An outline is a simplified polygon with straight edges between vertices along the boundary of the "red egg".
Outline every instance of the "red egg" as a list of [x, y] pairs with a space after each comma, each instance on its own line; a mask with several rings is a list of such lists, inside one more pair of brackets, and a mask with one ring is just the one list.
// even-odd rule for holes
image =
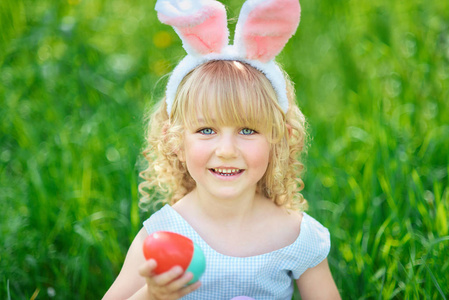
[[157, 262], [157, 266], [154, 272], [157, 274], [163, 273], [169, 270], [175, 266], [181, 266], [184, 271], [189, 271], [193, 273], [194, 277], [190, 283], [197, 281], [204, 272], [205, 270], [205, 258], [203, 253], [199, 247], [194, 244], [192, 240], [182, 235], [173, 232], [163, 231], [159, 231], [150, 235], [144, 240], [143, 251], [146, 260], [153, 259]]

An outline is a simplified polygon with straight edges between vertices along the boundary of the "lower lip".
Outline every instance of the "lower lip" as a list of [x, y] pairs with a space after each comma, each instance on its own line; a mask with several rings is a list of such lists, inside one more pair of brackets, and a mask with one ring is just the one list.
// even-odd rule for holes
[[232, 175], [222, 175], [211, 170], [208, 171], [215, 177], [221, 180], [226, 181], [231, 181], [238, 178], [239, 177], [243, 174], [244, 170], [243, 170], [240, 172], [236, 173]]

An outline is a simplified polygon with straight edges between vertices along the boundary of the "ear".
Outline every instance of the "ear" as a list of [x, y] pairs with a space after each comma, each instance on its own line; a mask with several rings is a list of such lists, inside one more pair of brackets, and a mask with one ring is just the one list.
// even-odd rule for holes
[[226, 9], [220, 2], [213, 0], [158, 0], [155, 8], [158, 12], [158, 17], [161, 22], [172, 26], [180, 37], [183, 43], [183, 46], [188, 53], [194, 55], [204, 55], [215, 52], [219, 53], [228, 43], [229, 32], [227, 26]]
[[293, 130], [291, 125], [290, 124], [286, 124], [286, 126], [288, 133], [288, 137], [291, 138], [292, 136], [292, 130]]
[[284, 47], [287, 42], [295, 32], [299, 24], [300, 16], [300, 5], [298, 0], [248, 0], [243, 4], [240, 14], [238, 22], [236, 26], [235, 39], [234, 43], [241, 53], [246, 53], [246, 58], [253, 60], [258, 60], [265, 63], [275, 58]]
[[175, 153], [177, 156], [180, 162], [185, 163], [186, 161], [184, 152], [182, 148], [178, 149], [175, 152]]

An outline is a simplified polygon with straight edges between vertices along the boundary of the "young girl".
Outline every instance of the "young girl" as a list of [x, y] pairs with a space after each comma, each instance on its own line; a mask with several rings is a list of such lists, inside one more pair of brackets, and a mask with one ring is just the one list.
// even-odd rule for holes
[[[258, 299], [291, 299], [295, 281], [303, 299], [340, 299], [327, 262], [330, 244], [329, 231], [305, 212], [306, 202], [299, 192], [304, 186], [299, 176], [303, 168], [299, 158], [305, 147], [305, 119], [295, 102], [292, 84], [273, 60], [294, 32], [299, 22], [299, 5], [296, 0], [251, 0], [244, 4], [236, 29], [234, 46], [227, 45], [227, 28], [223, 29], [226, 19], [223, 6], [214, 0], [184, 1], [167, 0], [158, 2], [156, 8], [162, 21], [173, 26], [182, 39], [188, 55], [175, 69], [168, 83], [166, 97], [161, 101], [151, 117], [148, 129], [148, 148], [143, 152], [150, 165], [141, 175], [146, 180], [139, 186], [145, 203], [162, 197], [166, 205], [144, 222], [144, 226], [133, 241], [119, 275], [103, 299], [188, 299], [227, 300], [243, 295]], [[180, 233], [188, 237], [201, 247], [206, 257], [206, 271], [198, 282], [188, 285], [193, 276], [178, 266], [157, 276], [153, 272], [158, 263], [153, 260], [145, 261], [142, 250], [144, 239], [150, 234], [160, 230]], [[271, 30], [271, 34], [261, 36], [256, 33]]]

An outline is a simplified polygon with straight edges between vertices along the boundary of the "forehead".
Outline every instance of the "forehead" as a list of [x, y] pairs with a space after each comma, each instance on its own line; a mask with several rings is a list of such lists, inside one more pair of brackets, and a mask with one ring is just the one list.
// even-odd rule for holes
[[205, 126], [203, 125], [214, 126], [243, 126], [250, 127], [253, 129], [263, 130], [263, 124], [272, 124], [272, 122], [268, 122], [262, 115], [258, 118], [253, 117], [251, 113], [241, 107], [235, 109], [231, 107], [217, 107], [214, 105], [199, 105], [184, 114], [183, 123], [188, 127]]
[[280, 120], [284, 118], [283, 113], [278, 104], [276, 94], [267, 78], [260, 72], [251, 67], [241, 63], [219, 61], [207, 63], [197, 68], [186, 76], [180, 86], [174, 102], [173, 118], [180, 120], [187, 126], [196, 126], [202, 123], [224, 125], [235, 125], [246, 126], [260, 130], [272, 130], [275, 122], [278, 126]]

